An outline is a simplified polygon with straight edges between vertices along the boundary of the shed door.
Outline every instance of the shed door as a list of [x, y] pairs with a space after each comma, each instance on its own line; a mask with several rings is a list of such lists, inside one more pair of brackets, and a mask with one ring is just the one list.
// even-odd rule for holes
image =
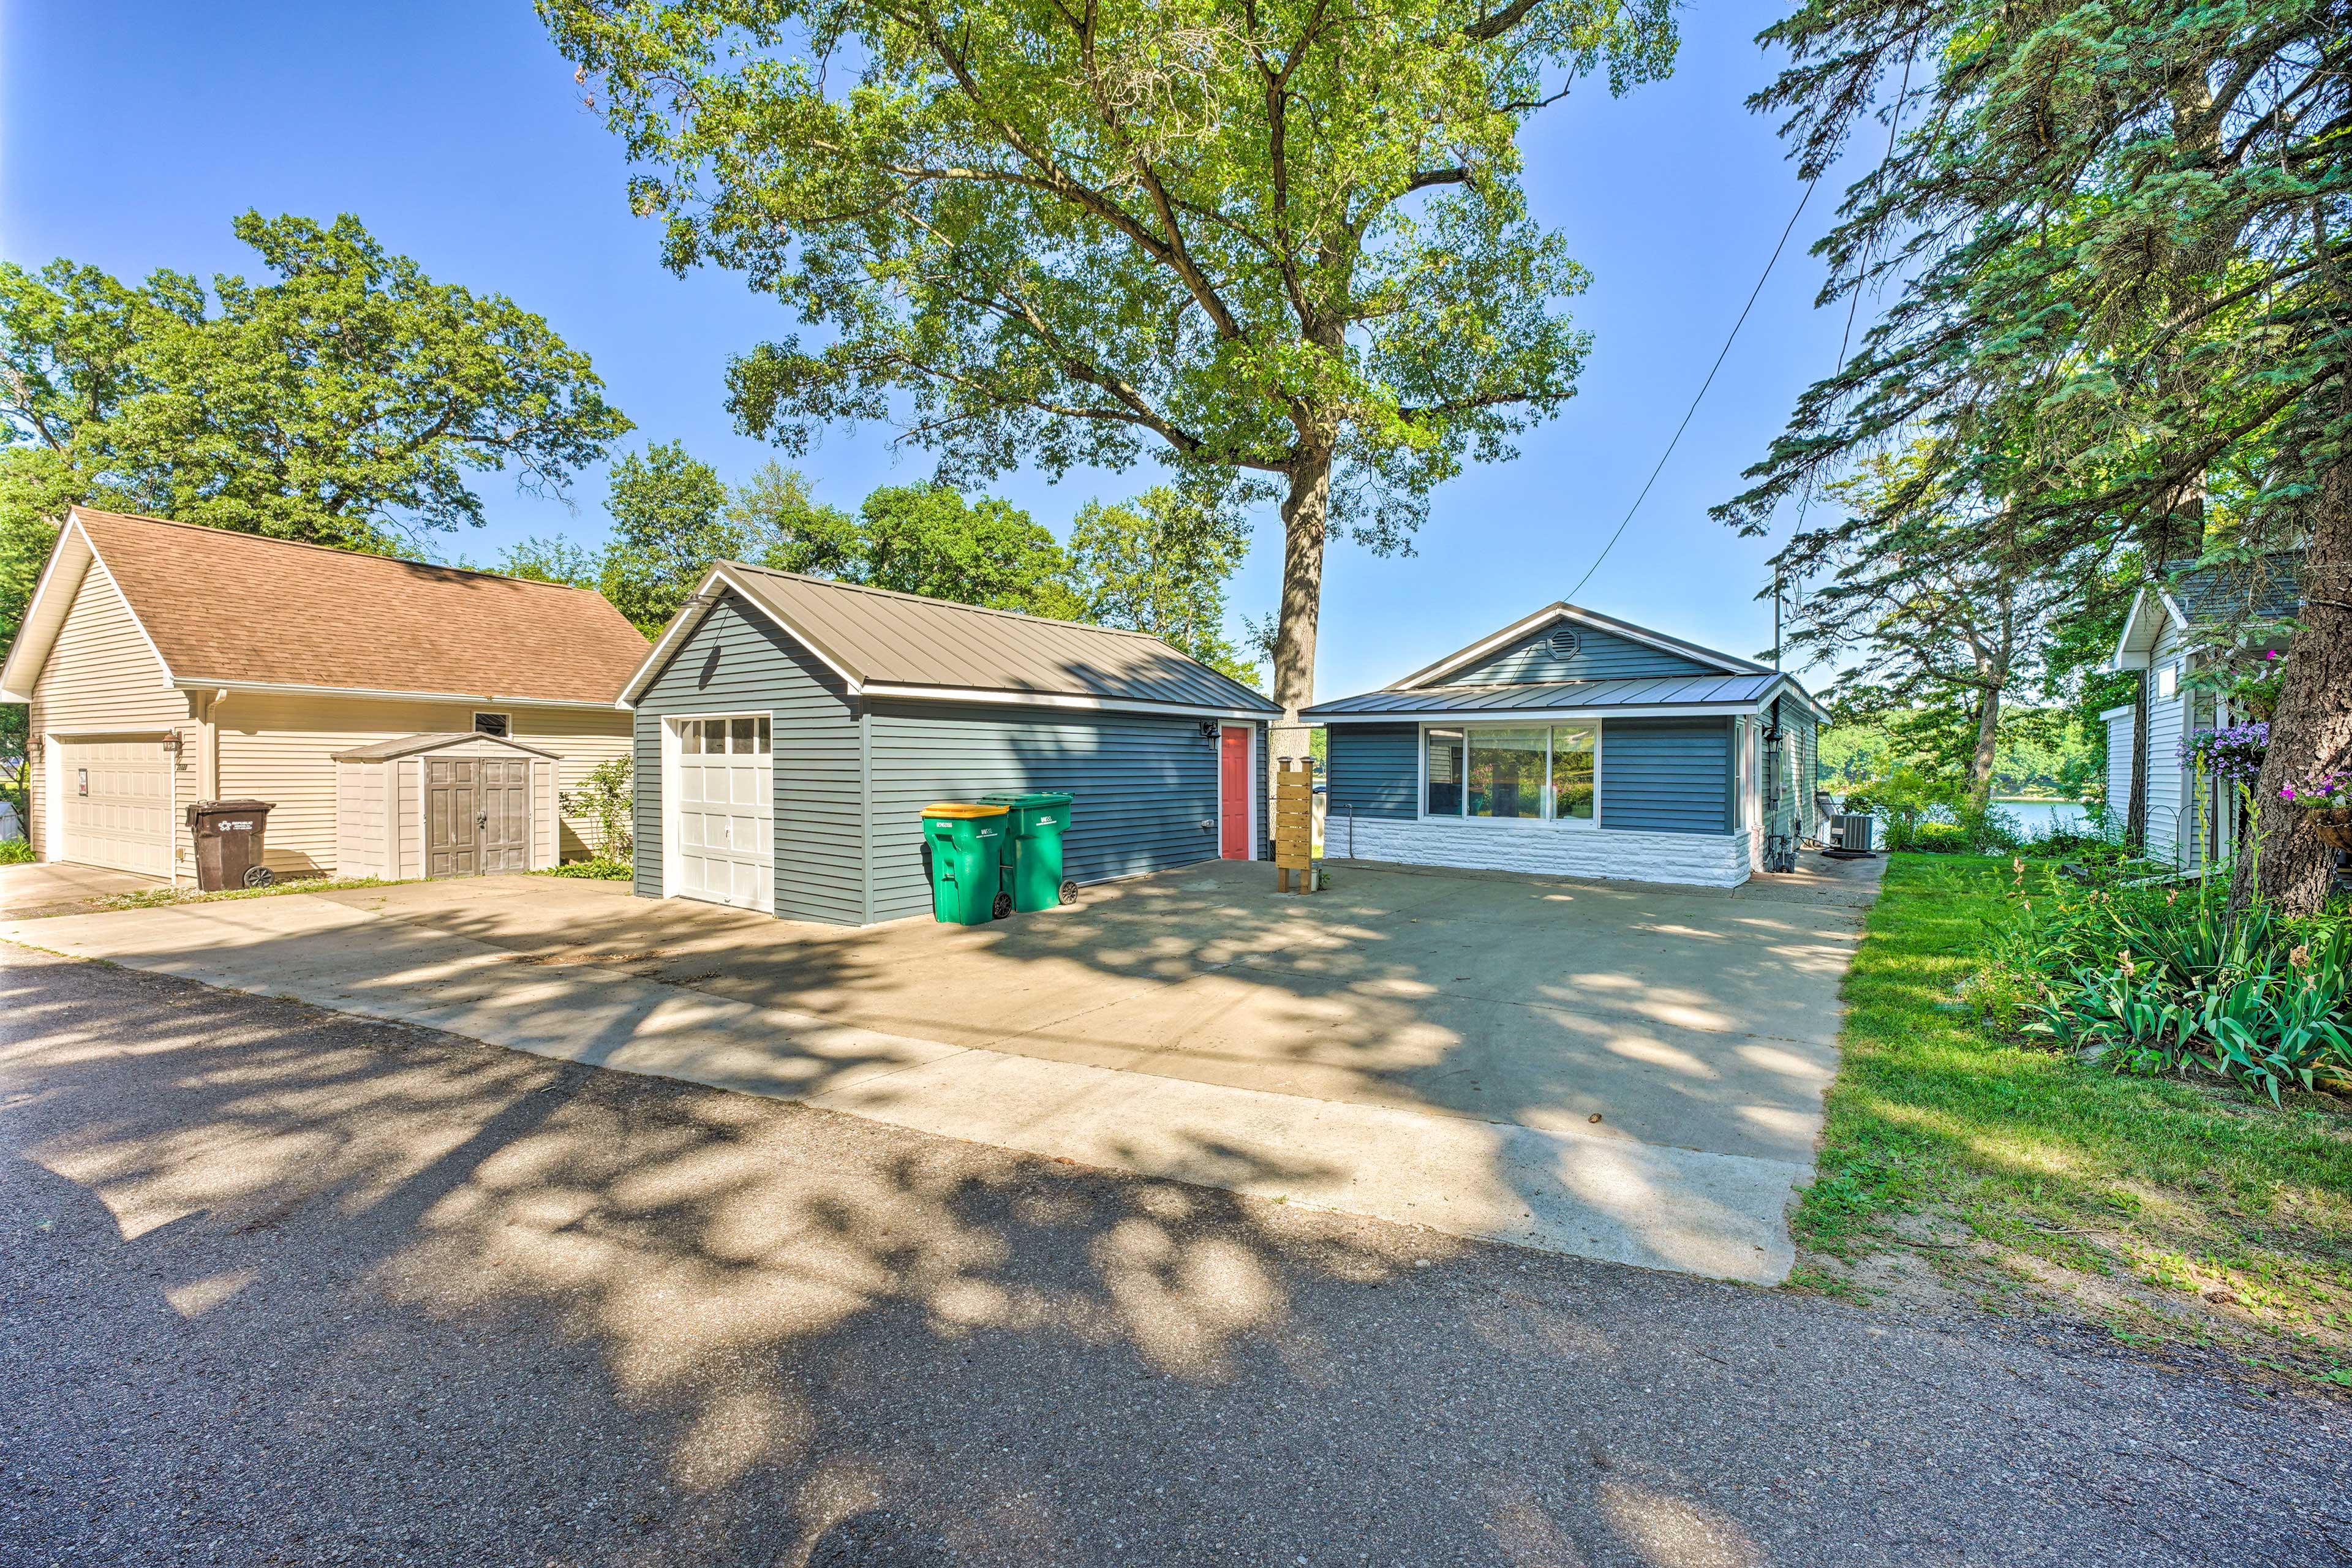
[[482, 803], [481, 813], [480, 868], [485, 875], [528, 870], [531, 821], [530, 800], [530, 763], [524, 759], [483, 759], [478, 763]]
[[173, 840], [171, 760], [160, 738], [107, 738], [58, 742], [62, 763], [61, 854], [63, 860], [163, 878], [173, 876]]
[[689, 898], [764, 910], [774, 909], [773, 818], [770, 718], [760, 715], [694, 718], [677, 721], [677, 799], [669, 815], [670, 862], [677, 871], [677, 892]]
[[471, 876], [481, 872], [481, 763], [475, 759], [425, 758], [425, 874], [427, 878]]

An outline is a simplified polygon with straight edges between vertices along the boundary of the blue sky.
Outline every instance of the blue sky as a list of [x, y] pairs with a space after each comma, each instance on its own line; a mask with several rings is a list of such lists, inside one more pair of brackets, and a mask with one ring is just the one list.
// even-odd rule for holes
[[[328, 218], [348, 210], [437, 279], [507, 293], [589, 354], [643, 440], [677, 438], [737, 479], [771, 454], [732, 430], [721, 401], [728, 356], [788, 327], [782, 310], [724, 272], [676, 279], [656, 263], [656, 231], [626, 214], [619, 145], [578, 103], [571, 75], [523, 0], [366, 6], [226, 1], [41, 6], [18, 0], [0, 42], [0, 256], [35, 267], [60, 255], [133, 278], [163, 265], [200, 274], [252, 268], [227, 224], [247, 207]], [[1565, 593], [1582, 576], [1646, 478], [1750, 289], [1800, 194], [1768, 122], [1741, 107], [1775, 67], [1749, 40], [1777, 9], [1745, 0], [1685, 12], [1682, 58], [1674, 78], [1614, 100], [1595, 85], [1537, 120], [1526, 139], [1531, 203], [1594, 276], [1571, 312], [1597, 339], [1576, 398], [1508, 464], [1474, 470], [1438, 491], [1415, 558], [1382, 558], [1338, 543], [1328, 567], [1317, 689], [1330, 698], [1381, 684]], [[1703, 643], [1752, 654], [1771, 640], [1762, 542], [1738, 540], [1706, 517], [1779, 429], [1798, 390], [1833, 366], [1844, 312], [1811, 309], [1822, 269], [1803, 249], [1826, 227], [1848, 170], [1822, 186], [1672, 462], [1580, 603]], [[487, 478], [488, 528], [446, 547], [476, 561], [530, 533], [602, 537], [602, 472], [582, 476], [571, 510]], [[869, 428], [832, 432], [803, 464], [825, 499], [853, 506], [873, 485], [928, 477], [930, 460]], [[1158, 476], [1148, 467], [1122, 475], [1011, 476], [993, 488], [1059, 532], [1085, 500], [1132, 494]], [[1233, 591], [1236, 612], [1265, 613], [1279, 580], [1279, 526], [1268, 513]]]

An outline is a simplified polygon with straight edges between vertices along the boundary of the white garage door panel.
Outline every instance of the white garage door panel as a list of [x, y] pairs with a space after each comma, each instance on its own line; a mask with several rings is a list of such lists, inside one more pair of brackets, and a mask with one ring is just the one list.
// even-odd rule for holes
[[676, 763], [677, 799], [671, 820], [681, 894], [692, 898], [770, 911], [773, 909], [772, 791], [765, 724], [758, 725], [756, 736], [747, 720], [741, 735], [726, 734], [718, 743], [730, 748], [715, 753], [702, 750], [698, 724], [728, 725], [727, 720], [686, 721]]
[[160, 739], [110, 739], [58, 742], [61, 753], [62, 859], [158, 877], [172, 876], [173, 840], [171, 760]]

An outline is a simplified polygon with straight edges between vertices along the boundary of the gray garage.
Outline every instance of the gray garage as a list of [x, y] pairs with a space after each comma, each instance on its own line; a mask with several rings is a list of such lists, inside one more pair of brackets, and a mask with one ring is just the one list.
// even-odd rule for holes
[[635, 889], [641, 896], [689, 898], [832, 924], [864, 924], [927, 912], [930, 904], [919, 814], [927, 804], [1011, 790], [1067, 790], [1078, 797], [1066, 847], [1067, 874], [1083, 884], [1213, 859], [1262, 858], [1266, 721], [1280, 710], [1270, 700], [1147, 635], [1054, 620], [725, 563], [712, 569], [622, 693], [635, 713]]

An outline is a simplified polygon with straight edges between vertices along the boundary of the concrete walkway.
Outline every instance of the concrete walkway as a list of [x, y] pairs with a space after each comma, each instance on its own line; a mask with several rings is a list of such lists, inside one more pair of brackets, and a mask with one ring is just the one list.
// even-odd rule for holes
[[1594, 886], [1346, 869], [1341, 895], [1280, 902], [1261, 896], [1262, 868], [1207, 868], [1092, 890], [1079, 909], [967, 932], [915, 921], [856, 932], [793, 925], [705, 907], [631, 900], [610, 887], [520, 878], [174, 907], [0, 925], [0, 940], [431, 1027], [555, 1058], [775, 1096], [939, 1135], [1608, 1260], [1769, 1284], [1792, 1265], [1784, 1209], [1809, 1170], [1822, 1089], [1834, 1068], [1835, 989], [1853, 942], [1857, 899]]

